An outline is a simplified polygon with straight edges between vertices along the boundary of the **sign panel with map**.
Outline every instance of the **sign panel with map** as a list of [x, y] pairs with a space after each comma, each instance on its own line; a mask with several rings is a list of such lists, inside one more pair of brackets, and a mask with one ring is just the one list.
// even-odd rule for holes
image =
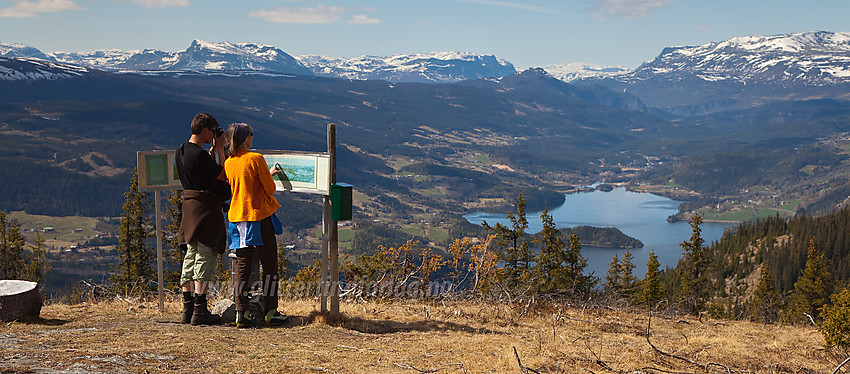
[[[269, 167], [280, 167], [283, 171], [282, 175], [274, 177], [277, 191], [287, 191], [311, 193], [325, 195], [330, 195], [330, 158], [328, 154], [293, 151], [267, 150], [251, 150], [263, 155]], [[137, 152], [137, 164], [139, 172], [139, 188], [143, 190], [178, 190], [182, 188], [175, 162], [176, 150], [161, 150], [159, 151], [143, 151]]]
[[280, 168], [284, 174], [274, 178], [278, 191], [285, 191], [302, 192], [328, 195], [330, 190], [330, 157], [326, 154], [289, 151], [275, 151], [261, 150], [257, 152], [262, 154], [270, 168]]

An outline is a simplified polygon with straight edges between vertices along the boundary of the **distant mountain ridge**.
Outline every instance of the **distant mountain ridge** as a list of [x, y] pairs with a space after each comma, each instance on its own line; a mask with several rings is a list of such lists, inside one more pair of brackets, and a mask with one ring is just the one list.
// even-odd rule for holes
[[491, 55], [478, 55], [466, 52], [435, 52], [419, 54], [403, 54], [383, 57], [366, 56], [350, 59], [310, 55], [294, 57], [273, 46], [253, 43], [216, 43], [194, 40], [185, 51], [171, 52], [152, 49], [126, 51], [109, 49], [86, 52], [55, 52], [46, 54], [35, 48], [20, 44], [0, 44], [0, 57], [13, 58], [36, 58], [52, 62], [76, 65], [100, 70], [130, 72], [183, 72], [214, 73], [218, 72], [287, 74], [303, 76], [317, 76], [359, 80], [384, 80], [393, 82], [453, 83], [465, 80], [508, 76], [517, 72], [511, 63]]
[[734, 80], [744, 83], [767, 82], [791, 84], [820, 85], [850, 82], [850, 33], [825, 31], [767, 36], [747, 36], [733, 38], [727, 41], [694, 46], [665, 48], [657, 58], [640, 66], [623, 78], [637, 80], [664, 77], [674, 79], [683, 75], [693, 75], [707, 81]]
[[319, 76], [343, 78], [361, 80], [384, 80], [392, 82], [452, 83], [466, 80], [509, 76], [518, 72], [511, 63], [497, 58], [493, 55], [478, 55], [466, 52], [432, 52], [421, 54], [402, 54], [382, 57], [376, 56], [362, 56], [350, 59], [320, 56], [316, 55], [305, 55], [297, 57], [303, 64], [311, 68], [314, 73]]
[[[760, 104], [788, 100], [828, 99], [850, 100], [850, 32], [815, 31], [767, 36], [744, 36], [697, 46], [666, 47], [656, 58], [634, 69], [578, 63], [542, 66], [550, 75], [566, 82], [582, 85], [600, 85], [635, 96], [648, 106], [682, 116], [702, 115], [721, 111], [749, 108]], [[20, 44], [0, 44], [0, 58], [32, 58], [101, 70], [131, 73], [254, 74], [276, 74], [326, 77], [353, 80], [382, 80], [390, 82], [449, 83], [481, 79], [506, 77], [518, 73], [514, 65], [493, 55], [484, 55], [465, 52], [439, 52], [346, 58], [309, 55], [292, 56], [273, 46], [251, 43], [213, 43], [195, 40], [185, 51], [169, 52], [151, 49], [131, 51], [109, 50], [44, 53], [35, 48]], [[6, 74], [3, 79], [24, 79], [39, 75]]]
[[581, 80], [585, 83], [601, 84], [617, 90], [627, 90], [649, 105], [683, 115], [703, 114], [725, 110], [746, 108], [761, 103], [783, 100], [801, 100], [817, 98], [850, 99], [850, 33], [818, 31], [767, 36], [747, 36], [695, 46], [666, 47], [655, 59], [643, 64], [633, 71], [608, 77], [597, 77]]

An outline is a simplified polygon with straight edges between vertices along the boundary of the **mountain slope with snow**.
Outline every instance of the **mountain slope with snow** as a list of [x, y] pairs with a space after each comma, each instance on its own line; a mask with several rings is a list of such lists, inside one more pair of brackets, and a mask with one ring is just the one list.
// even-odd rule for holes
[[467, 80], [508, 76], [516, 73], [515, 67], [509, 62], [499, 59], [492, 55], [478, 55], [466, 52], [433, 52], [421, 54], [402, 54], [390, 56], [362, 56], [350, 59], [312, 55], [296, 56], [302, 63], [313, 70], [316, 75], [320, 76], [362, 80], [384, 80], [393, 82], [452, 83]]
[[583, 63], [571, 63], [567, 64], [553, 64], [542, 66], [543, 69], [552, 76], [569, 83], [575, 80], [597, 78], [608, 78], [630, 73], [631, 69], [620, 66], [606, 66]]
[[737, 37], [726, 41], [698, 46], [667, 48], [655, 59], [637, 68], [632, 75], [632, 79], [644, 79], [690, 75], [708, 81], [731, 80], [747, 83], [751, 82], [811, 85], [815, 86], [850, 82], [850, 33], [815, 32], [766, 36], [755, 36]]
[[606, 78], [584, 79], [582, 83], [602, 84], [617, 90], [625, 90], [638, 97], [646, 104], [682, 115], [702, 114], [732, 109], [740, 109], [775, 101], [825, 98], [850, 100], [850, 33], [818, 31], [767, 36], [748, 36], [696, 46], [666, 47], [660, 55], [629, 73]]
[[89, 72], [89, 70], [78, 66], [52, 62], [36, 59], [15, 57], [13, 58], [0, 57], [0, 81], [23, 80], [55, 80], [72, 78], [81, 76]]

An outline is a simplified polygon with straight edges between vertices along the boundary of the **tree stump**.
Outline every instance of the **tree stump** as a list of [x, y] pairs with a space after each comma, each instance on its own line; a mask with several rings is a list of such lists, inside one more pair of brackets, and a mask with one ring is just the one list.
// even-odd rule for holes
[[29, 318], [38, 318], [43, 304], [36, 282], [32, 282], [19, 280], [0, 280], [0, 321], [6, 322]]

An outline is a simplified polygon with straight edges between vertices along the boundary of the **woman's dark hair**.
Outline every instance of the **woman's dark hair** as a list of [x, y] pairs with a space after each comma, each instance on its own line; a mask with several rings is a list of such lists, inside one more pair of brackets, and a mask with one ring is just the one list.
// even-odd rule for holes
[[234, 123], [229, 126], [226, 132], [227, 145], [225, 150], [228, 155], [232, 155], [235, 154], [238, 148], [247, 138], [253, 134], [251, 126], [244, 123]]

